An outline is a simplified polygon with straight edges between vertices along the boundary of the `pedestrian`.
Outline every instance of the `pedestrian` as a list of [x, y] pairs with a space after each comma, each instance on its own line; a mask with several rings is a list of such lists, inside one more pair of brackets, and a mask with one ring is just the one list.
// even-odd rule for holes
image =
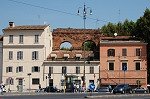
[[41, 90], [41, 84], [39, 84], [39, 90]]
[[108, 87], [109, 89], [110, 94], [111, 93], [112, 89], [111, 85], [109, 85]]

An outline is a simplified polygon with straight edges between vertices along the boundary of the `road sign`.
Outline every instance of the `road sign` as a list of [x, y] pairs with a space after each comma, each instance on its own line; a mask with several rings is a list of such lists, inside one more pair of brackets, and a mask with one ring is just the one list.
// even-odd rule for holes
[[123, 65], [123, 71], [127, 71], [127, 66], [125, 65]]
[[95, 87], [95, 83], [94, 85], [93, 83], [89, 85], [89, 89], [93, 91], [94, 91]]

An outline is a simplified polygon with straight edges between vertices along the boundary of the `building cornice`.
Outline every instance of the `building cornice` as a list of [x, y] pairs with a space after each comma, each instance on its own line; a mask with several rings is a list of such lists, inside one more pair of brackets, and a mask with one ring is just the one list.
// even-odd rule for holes
[[45, 46], [43, 45], [3, 45], [3, 48], [43, 48]]

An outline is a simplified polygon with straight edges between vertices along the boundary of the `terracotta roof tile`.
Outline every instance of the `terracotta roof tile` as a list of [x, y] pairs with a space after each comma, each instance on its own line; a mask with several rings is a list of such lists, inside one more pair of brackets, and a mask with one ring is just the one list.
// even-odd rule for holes
[[46, 28], [46, 27], [50, 25], [24, 25], [20, 26], [8, 27], [2, 30], [5, 30], [3, 31], [8, 30], [42, 30]]

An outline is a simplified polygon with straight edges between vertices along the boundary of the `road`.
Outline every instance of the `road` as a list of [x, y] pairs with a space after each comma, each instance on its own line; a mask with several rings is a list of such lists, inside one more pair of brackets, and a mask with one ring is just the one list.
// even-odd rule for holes
[[67, 94], [61, 93], [53, 93], [45, 94], [39, 93], [41, 94], [34, 94], [18, 95], [6, 95], [2, 96], [1, 94], [0, 99], [87, 99], [85, 98], [92, 99], [121, 99], [119, 98], [124, 99], [150, 99], [150, 94], [116, 94], [116, 95], [108, 93], [93, 93], [91, 97], [91, 94], [87, 93], [65, 93]]

